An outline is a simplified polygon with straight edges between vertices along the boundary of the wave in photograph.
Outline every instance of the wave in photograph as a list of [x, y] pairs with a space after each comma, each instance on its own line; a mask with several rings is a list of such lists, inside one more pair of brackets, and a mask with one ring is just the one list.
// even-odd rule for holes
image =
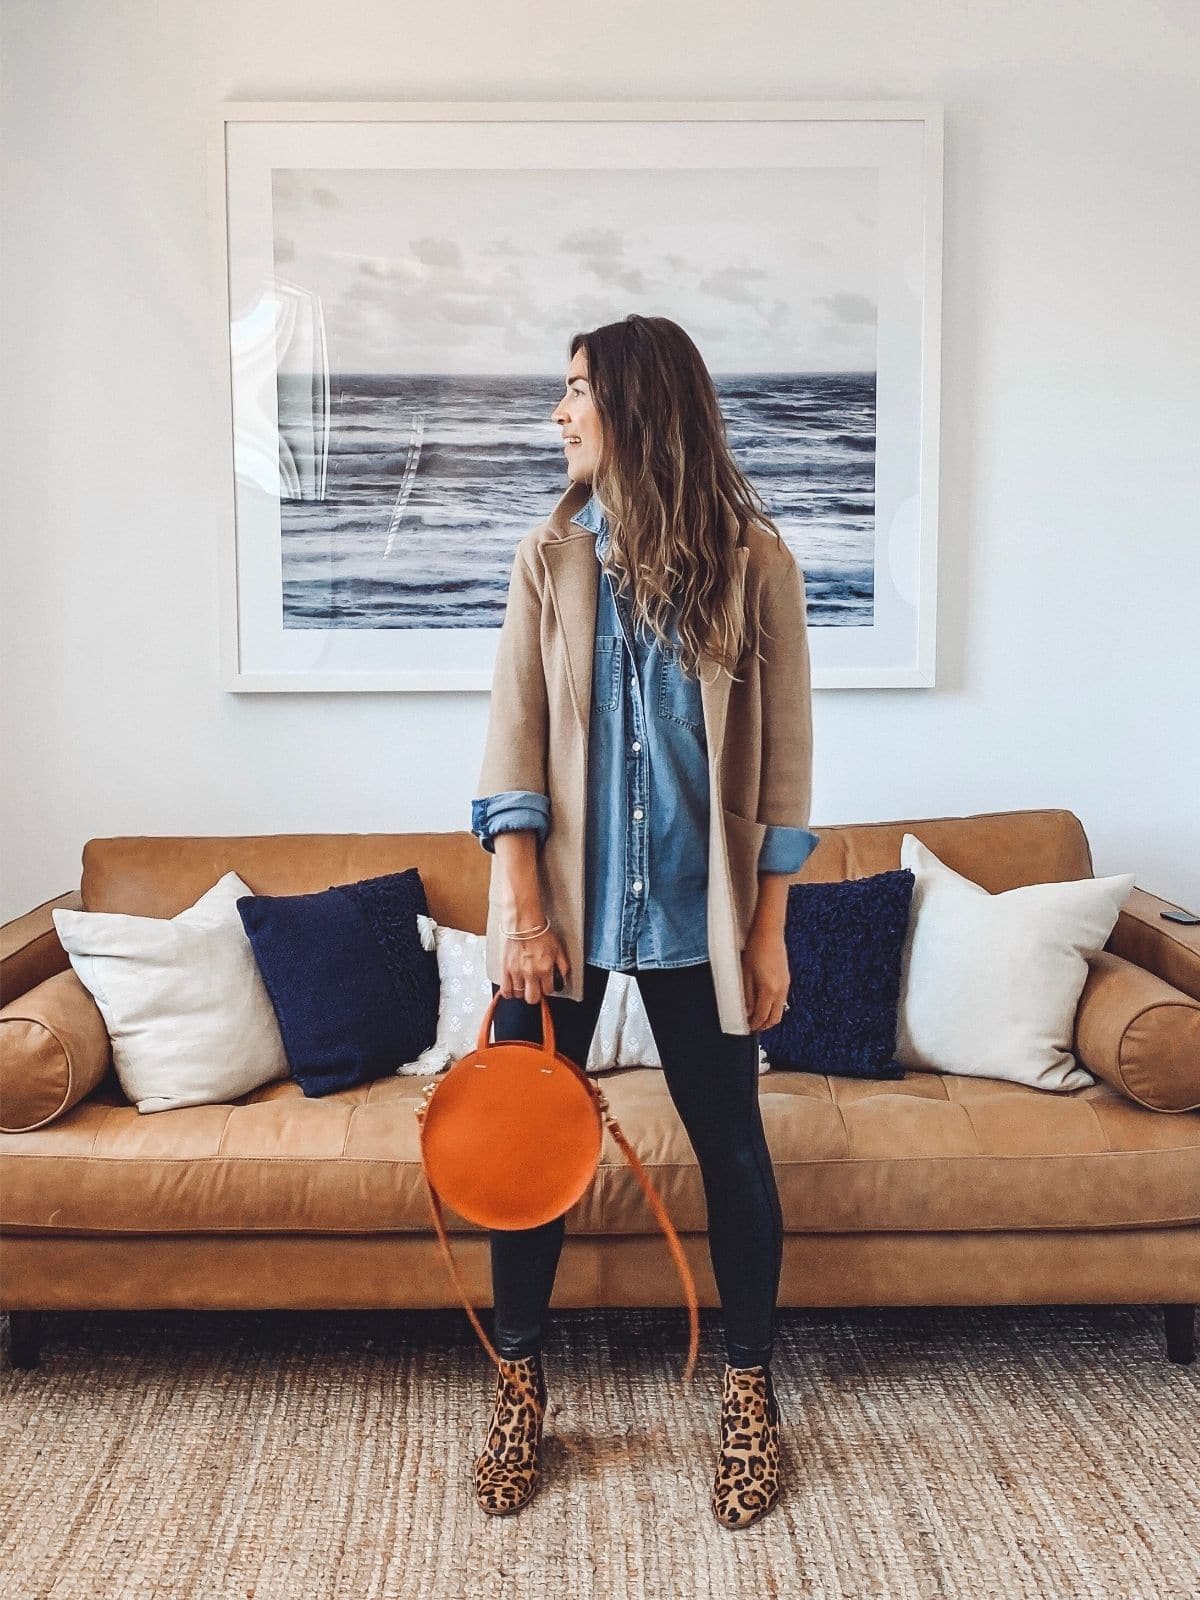
[[[328, 426], [314, 427], [314, 394], [310, 381], [282, 373], [277, 380], [282, 455], [288, 454], [287, 497], [280, 502], [283, 626], [297, 629], [498, 627], [502, 619], [515, 544], [546, 515], [568, 484], [558, 430], [549, 418], [562, 393], [558, 377], [478, 375], [332, 375], [328, 392]], [[875, 531], [875, 373], [724, 374], [715, 378], [731, 448], [805, 572], [810, 627], [868, 627], [873, 620]], [[315, 439], [320, 439], [320, 471], [311, 470]]]

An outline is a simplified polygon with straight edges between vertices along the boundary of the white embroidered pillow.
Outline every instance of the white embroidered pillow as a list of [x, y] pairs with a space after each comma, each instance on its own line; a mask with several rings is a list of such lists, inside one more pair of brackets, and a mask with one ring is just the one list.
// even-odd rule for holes
[[[649, 1022], [640, 990], [635, 975], [614, 972], [610, 976], [606, 1002], [615, 995], [619, 1010], [618, 1035], [618, 1065], [643, 1065], [661, 1068], [661, 1058]], [[760, 1075], [770, 1070], [770, 1063], [765, 1049], [760, 1043], [758, 1047], [758, 1070]]]
[[[443, 1071], [476, 1048], [483, 1017], [492, 999], [491, 982], [485, 970], [485, 936], [439, 924], [429, 917], [418, 913], [418, 925], [423, 948], [436, 950], [440, 984], [440, 1000], [436, 1040], [413, 1061], [396, 1068], [400, 1074], [417, 1074]], [[609, 984], [584, 1068], [590, 1073], [608, 1070], [617, 1064], [620, 1007]]]
[[[441, 987], [437, 1039], [413, 1061], [399, 1066], [398, 1073], [417, 1074], [442, 1071], [475, 1049], [484, 1014], [492, 998], [491, 982], [485, 970], [485, 936], [438, 924], [433, 918], [417, 914], [423, 947], [436, 950]], [[661, 1069], [661, 1061], [634, 975], [611, 973], [609, 978], [584, 1069], [593, 1074], [620, 1066], [642, 1065]], [[768, 1069], [766, 1052], [759, 1046], [759, 1073]]]

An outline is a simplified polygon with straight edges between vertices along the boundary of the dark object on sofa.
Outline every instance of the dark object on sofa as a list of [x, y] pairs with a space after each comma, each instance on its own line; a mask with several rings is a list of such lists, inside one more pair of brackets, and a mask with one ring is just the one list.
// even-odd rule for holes
[[416, 867], [307, 894], [243, 896], [236, 904], [277, 1017], [291, 1072], [307, 1097], [320, 1097], [390, 1073], [435, 1042], [439, 1007], [439, 978], [436, 953], [422, 947], [416, 915], [428, 913], [426, 894]]
[[857, 879], [789, 885], [785, 929], [790, 977], [789, 1006], [777, 1026], [760, 1031], [760, 1041], [773, 1068], [873, 1079], [902, 1079], [906, 1073], [894, 1057], [901, 964], [915, 879], [910, 869], [896, 869]]

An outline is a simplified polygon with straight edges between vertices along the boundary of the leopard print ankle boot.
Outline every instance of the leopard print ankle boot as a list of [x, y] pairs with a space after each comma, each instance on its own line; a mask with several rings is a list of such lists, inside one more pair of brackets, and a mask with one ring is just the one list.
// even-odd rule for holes
[[477, 1501], [485, 1511], [498, 1516], [519, 1510], [530, 1499], [536, 1487], [540, 1471], [539, 1455], [546, 1402], [546, 1388], [540, 1353], [504, 1362], [496, 1370], [496, 1391], [491, 1423], [485, 1446], [474, 1462], [473, 1473]]
[[779, 1494], [779, 1408], [768, 1366], [735, 1367], [726, 1363], [723, 1376], [720, 1428], [721, 1442], [710, 1502], [718, 1521], [731, 1528], [747, 1527], [769, 1511]]

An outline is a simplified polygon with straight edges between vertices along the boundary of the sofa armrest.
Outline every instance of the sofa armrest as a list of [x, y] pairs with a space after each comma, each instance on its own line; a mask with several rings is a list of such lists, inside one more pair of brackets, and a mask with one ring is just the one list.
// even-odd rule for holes
[[101, 1011], [73, 970], [56, 973], [0, 1009], [0, 1132], [24, 1132], [48, 1123], [63, 1115], [101, 1083], [112, 1061], [111, 1043]]
[[1135, 885], [1104, 948], [1150, 972], [1188, 996], [1200, 1000], [1200, 925], [1190, 927], [1161, 919], [1159, 911], [1184, 909]]
[[1133, 1100], [1154, 1110], [1174, 1112], [1200, 1109], [1200, 1002], [1141, 967], [1105, 950], [1089, 961], [1089, 972], [1076, 1012], [1073, 1049], [1081, 1065]]
[[0, 926], [0, 1005], [5, 1005], [54, 974], [66, 970], [70, 965], [68, 957], [59, 940], [51, 913], [55, 908], [82, 909], [82, 894], [77, 890], [67, 892]]

